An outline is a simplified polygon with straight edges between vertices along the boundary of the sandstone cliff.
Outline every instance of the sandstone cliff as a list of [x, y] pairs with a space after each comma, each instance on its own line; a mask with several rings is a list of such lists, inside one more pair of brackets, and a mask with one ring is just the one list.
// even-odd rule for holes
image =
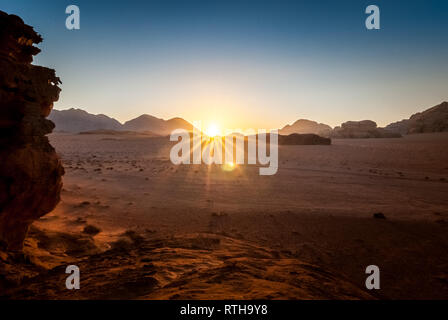
[[448, 102], [443, 102], [439, 104], [424, 111], [413, 114], [409, 119], [405, 119], [397, 122], [392, 123], [385, 127], [386, 130], [393, 132], [397, 132], [403, 134], [429, 133], [434, 132], [444, 132], [448, 131]]
[[419, 133], [440, 132], [444, 132], [448, 131], [448, 102], [443, 102], [438, 105], [419, 113], [414, 114], [410, 117], [408, 125], [408, 134]]

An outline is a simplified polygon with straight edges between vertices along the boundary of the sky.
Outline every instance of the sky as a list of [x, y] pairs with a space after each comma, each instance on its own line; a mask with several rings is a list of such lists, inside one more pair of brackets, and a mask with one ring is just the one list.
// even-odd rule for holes
[[[0, 0], [0, 10], [18, 15], [43, 36], [42, 50], [33, 63], [53, 68], [63, 82], [60, 100], [54, 105], [57, 110], [80, 108], [95, 114], [105, 114], [124, 122], [145, 113], [164, 119], [180, 117], [192, 122], [217, 123], [223, 128], [280, 128], [301, 118], [309, 119], [335, 126], [349, 120], [371, 119], [383, 126], [448, 100], [448, 0], [380, 1], [376, 0], [362, 1], [265, 1], [261, 0], [189, 1], [64, 1]], [[74, 3], [80, 8], [81, 30], [67, 30], [65, 7]], [[372, 3], [380, 8], [380, 30], [367, 30], [365, 9]]]

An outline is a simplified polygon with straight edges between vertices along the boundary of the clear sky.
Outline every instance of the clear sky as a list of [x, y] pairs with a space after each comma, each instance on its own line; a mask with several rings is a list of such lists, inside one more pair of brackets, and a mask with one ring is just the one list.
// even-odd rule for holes
[[[348, 120], [372, 119], [381, 126], [396, 121], [448, 99], [448, 1], [444, 0], [294, 1], [230, 1], [165, 0], [161, 1], [48, 1], [0, 0], [0, 10], [19, 15], [44, 37], [41, 53], [34, 63], [55, 68], [63, 83], [60, 100], [55, 104], [55, 109], [81, 108], [92, 113], [104, 113], [123, 122], [145, 113], [166, 119], [178, 116], [190, 121], [217, 122], [224, 128], [277, 128], [301, 118], [311, 119], [334, 126]], [[381, 30], [368, 31], [365, 27], [365, 8], [372, 3], [378, 5], [381, 11]], [[70, 4], [78, 5], [81, 12], [81, 30], [70, 31], [65, 28], [65, 7]]]

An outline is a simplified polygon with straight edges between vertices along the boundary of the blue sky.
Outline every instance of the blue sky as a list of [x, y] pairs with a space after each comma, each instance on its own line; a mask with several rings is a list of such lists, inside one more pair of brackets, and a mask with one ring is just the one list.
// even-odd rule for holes
[[[191, 121], [218, 122], [224, 128], [272, 128], [281, 127], [300, 118], [307, 118], [335, 126], [346, 120], [373, 119], [380, 125], [399, 120], [448, 99], [448, 1], [393, 1], [168, 1], [45, 1], [1, 0], [0, 10], [19, 15], [44, 37], [41, 53], [34, 63], [54, 68], [63, 81], [61, 99], [55, 104], [56, 109], [81, 108], [93, 113], [103, 113], [124, 121], [145, 113], [164, 118], [179, 116]], [[65, 28], [65, 7], [70, 4], [77, 4], [81, 12], [81, 30], [70, 31]], [[367, 30], [363, 24], [367, 16], [364, 11], [369, 4], [379, 5], [381, 13], [381, 30]]]

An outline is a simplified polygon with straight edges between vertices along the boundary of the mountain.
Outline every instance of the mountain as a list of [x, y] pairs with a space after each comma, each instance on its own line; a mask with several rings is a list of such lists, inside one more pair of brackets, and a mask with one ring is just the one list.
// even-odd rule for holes
[[[296, 133], [301, 134], [315, 134], [323, 137], [342, 138], [375, 138], [398, 137], [405, 134], [448, 131], [448, 102], [442, 102], [442, 103], [426, 110], [415, 114], [409, 118], [396, 122], [390, 124], [384, 128], [378, 128], [375, 122], [370, 120], [358, 121], [348, 121], [333, 129], [328, 125], [305, 119], [299, 119], [291, 125], [287, 125], [279, 130], [279, 134], [285, 136]], [[107, 130], [140, 132], [158, 135], [169, 135], [174, 129], [184, 129], [188, 131], [192, 131], [193, 125], [181, 118], [174, 118], [167, 120], [160, 119], [150, 115], [145, 114], [128, 121], [123, 124], [114, 119], [102, 114], [96, 115], [88, 113], [84, 110], [71, 108], [73, 109], [58, 111], [53, 109], [48, 118], [54, 122], [56, 126], [55, 131], [62, 131], [75, 133], [91, 131]]]
[[314, 121], [303, 119], [299, 119], [291, 125], [287, 125], [279, 130], [279, 134], [283, 135], [287, 135], [295, 133], [304, 134], [316, 134], [325, 137], [329, 137], [332, 131], [332, 128], [326, 124], [318, 123]]
[[176, 129], [184, 129], [192, 132], [193, 125], [181, 118], [174, 118], [167, 120], [160, 119], [146, 114], [126, 122], [122, 124], [115, 119], [102, 114], [97, 115], [91, 114], [83, 110], [71, 108], [72, 109], [62, 111], [52, 110], [48, 118], [54, 122], [56, 126], [55, 131], [75, 133], [86, 132], [125, 131], [130, 131], [156, 135], [168, 135]]
[[123, 130], [141, 132], [149, 131], [157, 134], [164, 135], [168, 135], [176, 129], [184, 129], [192, 132], [193, 127], [190, 123], [181, 118], [174, 118], [167, 120], [160, 119], [149, 115], [145, 114], [133, 119], [128, 121], [123, 124], [122, 128]]
[[53, 109], [48, 118], [56, 124], [55, 131], [59, 131], [77, 133], [84, 131], [99, 130], [120, 130], [122, 126], [121, 123], [114, 119], [102, 114], [96, 115], [88, 113], [84, 110], [71, 108], [72, 109], [59, 111]]

